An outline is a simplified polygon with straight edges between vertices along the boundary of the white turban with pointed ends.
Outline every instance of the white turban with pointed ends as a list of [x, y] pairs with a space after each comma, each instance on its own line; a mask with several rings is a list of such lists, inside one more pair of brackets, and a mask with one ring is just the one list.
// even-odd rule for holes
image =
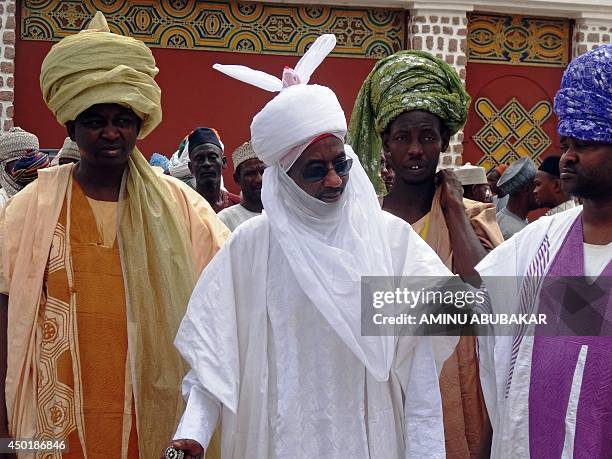
[[111, 33], [102, 13], [98, 12], [90, 24], [89, 29], [65, 38], [53, 46], [45, 58], [41, 67], [40, 84], [44, 101], [60, 123], [64, 125], [95, 104], [112, 103], [131, 108], [142, 121], [139, 138], [145, 138], [162, 120], [161, 99], [161, 90], [154, 80], [158, 70], [153, 55], [144, 43], [133, 38]]
[[272, 92], [281, 92], [268, 103], [254, 118], [251, 125], [251, 140], [256, 156], [268, 166], [279, 164], [284, 170], [288, 170], [310, 142], [322, 134], [331, 133], [343, 141], [347, 131], [346, 118], [336, 96], [332, 90], [326, 87], [317, 85], [308, 85], [311, 75], [335, 46], [337, 40], [333, 34], [326, 34], [318, 38], [296, 65], [295, 69], [285, 68], [281, 79], [243, 66], [214, 64], [214, 68], [234, 78]]
[[317, 39], [293, 69], [285, 68], [282, 79], [242, 66], [213, 66], [218, 70], [232, 77], [266, 90], [280, 93], [255, 116], [251, 125], [251, 140], [256, 155], [268, 166], [262, 180], [261, 198], [270, 229], [290, 263], [291, 271], [283, 281], [299, 284], [294, 287], [308, 294], [309, 298], [348, 347], [378, 381], [387, 381], [394, 354], [394, 336], [363, 336], [361, 326], [361, 276], [376, 274], [388, 279], [392, 278], [391, 249], [385, 230], [384, 216], [373, 188], [350, 146], [345, 146], [345, 154], [353, 160], [353, 168], [341, 198], [336, 203], [325, 203], [310, 195], [297, 185], [286, 172], [312, 141], [323, 134], [331, 134], [343, 140], [347, 127], [343, 111], [335, 95], [329, 88], [308, 84], [310, 76], [336, 44], [334, 35], [323, 35]]
[[343, 140], [347, 130], [346, 118], [336, 96], [333, 91], [326, 87], [317, 85], [295, 85], [285, 89], [265, 106], [254, 118], [251, 125], [251, 139], [255, 153], [267, 166], [280, 163], [286, 171], [311, 141], [322, 134], [330, 133]]

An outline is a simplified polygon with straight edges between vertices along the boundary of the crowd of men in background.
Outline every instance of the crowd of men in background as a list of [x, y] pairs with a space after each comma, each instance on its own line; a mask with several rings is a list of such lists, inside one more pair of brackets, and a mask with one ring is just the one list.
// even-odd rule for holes
[[[221, 73], [278, 94], [252, 119], [251, 138], [232, 152], [233, 177], [241, 195], [230, 194], [222, 180], [229, 163], [218, 131], [200, 126], [185, 135], [171, 158], [155, 152], [148, 163], [135, 145], [161, 122], [161, 96], [153, 54], [141, 41], [111, 33], [103, 15], [98, 12], [88, 28], [55, 44], [43, 62], [40, 81], [44, 101], [69, 134], [53, 161], [40, 148], [36, 135], [15, 127], [0, 136], [0, 341], [7, 343], [0, 353], [0, 437], [67, 440], [72, 457], [204, 457], [434, 457], [584, 457], [606, 457], [612, 449], [610, 337], [589, 335], [585, 324], [576, 338], [559, 319], [554, 336], [363, 336], [361, 326], [361, 280], [372, 274], [390, 280], [406, 276], [458, 276], [467, 282], [482, 280], [490, 293], [489, 311], [521, 312], [548, 311], [556, 319], [564, 317], [554, 280], [560, 276], [585, 276], [594, 282], [612, 276], [612, 78], [612, 46], [603, 46], [571, 62], [555, 100], [562, 154], [545, 157], [539, 166], [526, 157], [488, 171], [472, 164], [440, 170], [440, 156], [466, 121], [471, 100], [453, 67], [425, 52], [401, 51], [377, 62], [360, 89], [349, 124], [333, 90], [308, 81], [336, 43], [334, 35], [323, 35], [314, 42], [295, 69], [285, 68], [281, 79], [246, 67], [214, 65]], [[488, 282], [485, 275], [524, 279], [510, 292]], [[591, 305], [597, 317], [607, 317], [611, 303], [596, 297]], [[530, 212], [546, 208], [546, 217], [529, 222]]]
[[[231, 194], [224, 185], [223, 172], [227, 167], [227, 159], [219, 133], [214, 128], [198, 127], [189, 134], [170, 158], [156, 152], [149, 158], [151, 166], [159, 168], [166, 174], [184, 181], [203, 196], [232, 232], [241, 223], [262, 213], [261, 193], [262, 177], [266, 165], [255, 155], [250, 140], [239, 147], [232, 153], [233, 179], [240, 191], [240, 195]], [[539, 168], [531, 158], [522, 158], [514, 162], [496, 167], [487, 174], [483, 167], [467, 164], [442, 170], [454, 175], [463, 188], [463, 197], [471, 201], [495, 204], [497, 222], [506, 240], [529, 224], [528, 215], [538, 209], [546, 209], [545, 215], [551, 215], [578, 206], [578, 201], [561, 188], [559, 164], [560, 155], [550, 155], [543, 159]], [[0, 181], [0, 207], [15, 194], [37, 178], [37, 171], [42, 168], [78, 162], [80, 158], [79, 150], [75, 142], [67, 136], [63, 145], [52, 158], [40, 151], [38, 137], [16, 126], [0, 136], [0, 155], [1, 160]], [[396, 173], [390, 152], [383, 150], [380, 157], [380, 175], [385, 187], [382, 195], [391, 195]], [[174, 163], [185, 164], [183, 168], [170, 166]]]

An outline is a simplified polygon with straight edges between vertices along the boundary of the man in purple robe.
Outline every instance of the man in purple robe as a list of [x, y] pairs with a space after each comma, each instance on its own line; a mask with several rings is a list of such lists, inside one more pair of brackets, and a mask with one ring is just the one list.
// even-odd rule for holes
[[[540, 218], [490, 253], [476, 268], [483, 278], [491, 298], [489, 313], [545, 314], [546, 323], [516, 328], [511, 336], [488, 336], [480, 338], [480, 360], [482, 385], [493, 429], [491, 457], [574, 458], [610, 457], [612, 453], [612, 209], [612, 59], [612, 45], [604, 45], [574, 60], [567, 69], [555, 99], [555, 111], [559, 119], [558, 129], [564, 153], [560, 161], [560, 177], [564, 191], [582, 199], [583, 205], [552, 216]], [[503, 282], [490, 276], [507, 276]]]

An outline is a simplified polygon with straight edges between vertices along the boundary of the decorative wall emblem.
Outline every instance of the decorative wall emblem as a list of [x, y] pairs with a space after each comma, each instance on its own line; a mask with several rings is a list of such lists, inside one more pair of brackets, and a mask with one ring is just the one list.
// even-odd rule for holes
[[500, 63], [519, 65], [529, 65], [555, 67], [564, 67], [568, 64], [570, 32], [570, 22], [566, 19], [548, 19], [509, 15], [493, 15], [471, 14], [468, 25], [468, 59], [473, 62]]
[[542, 126], [551, 115], [552, 109], [550, 102], [544, 100], [537, 103], [528, 111], [516, 98], [512, 98], [506, 105], [499, 109], [487, 98], [479, 98], [475, 104], [475, 111], [484, 122], [484, 126], [471, 138], [483, 152], [483, 158], [477, 163], [488, 171], [500, 164], [510, 163], [522, 157], [531, 157], [538, 165], [540, 162], [539, 157], [552, 143]]
[[252, 53], [301, 55], [319, 34], [334, 33], [339, 43], [332, 54], [343, 56], [381, 58], [405, 48], [405, 32], [406, 14], [404, 10], [316, 6], [295, 6], [278, 4], [246, 3], [233, 0], [202, 1], [190, 0], [84, 0], [80, 1], [54, 0], [25, 0], [21, 3], [21, 39], [55, 41], [82, 30], [98, 9], [104, 13], [113, 32], [138, 38], [151, 47], [228, 51]]

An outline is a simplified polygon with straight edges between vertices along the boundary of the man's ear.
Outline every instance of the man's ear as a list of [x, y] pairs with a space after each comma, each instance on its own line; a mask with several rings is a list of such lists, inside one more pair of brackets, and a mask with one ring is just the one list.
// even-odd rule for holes
[[226, 169], [227, 167], [227, 158], [228, 157], [224, 156], [222, 158], [222, 169]]
[[240, 181], [240, 175], [238, 171], [235, 171], [232, 176], [235, 183], [239, 185], [240, 185], [239, 179]]
[[562, 192], [561, 185], [561, 180], [557, 178], [554, 178], [553, 181], [553, 188], [555, 192], [556, 193], [560, 193]]
[[68, 136], [69, 136], [72, 141], [76, 141], [75, 138], [75, 122], [73, 121], [70, 121], [66, 122], [66, 128]]

